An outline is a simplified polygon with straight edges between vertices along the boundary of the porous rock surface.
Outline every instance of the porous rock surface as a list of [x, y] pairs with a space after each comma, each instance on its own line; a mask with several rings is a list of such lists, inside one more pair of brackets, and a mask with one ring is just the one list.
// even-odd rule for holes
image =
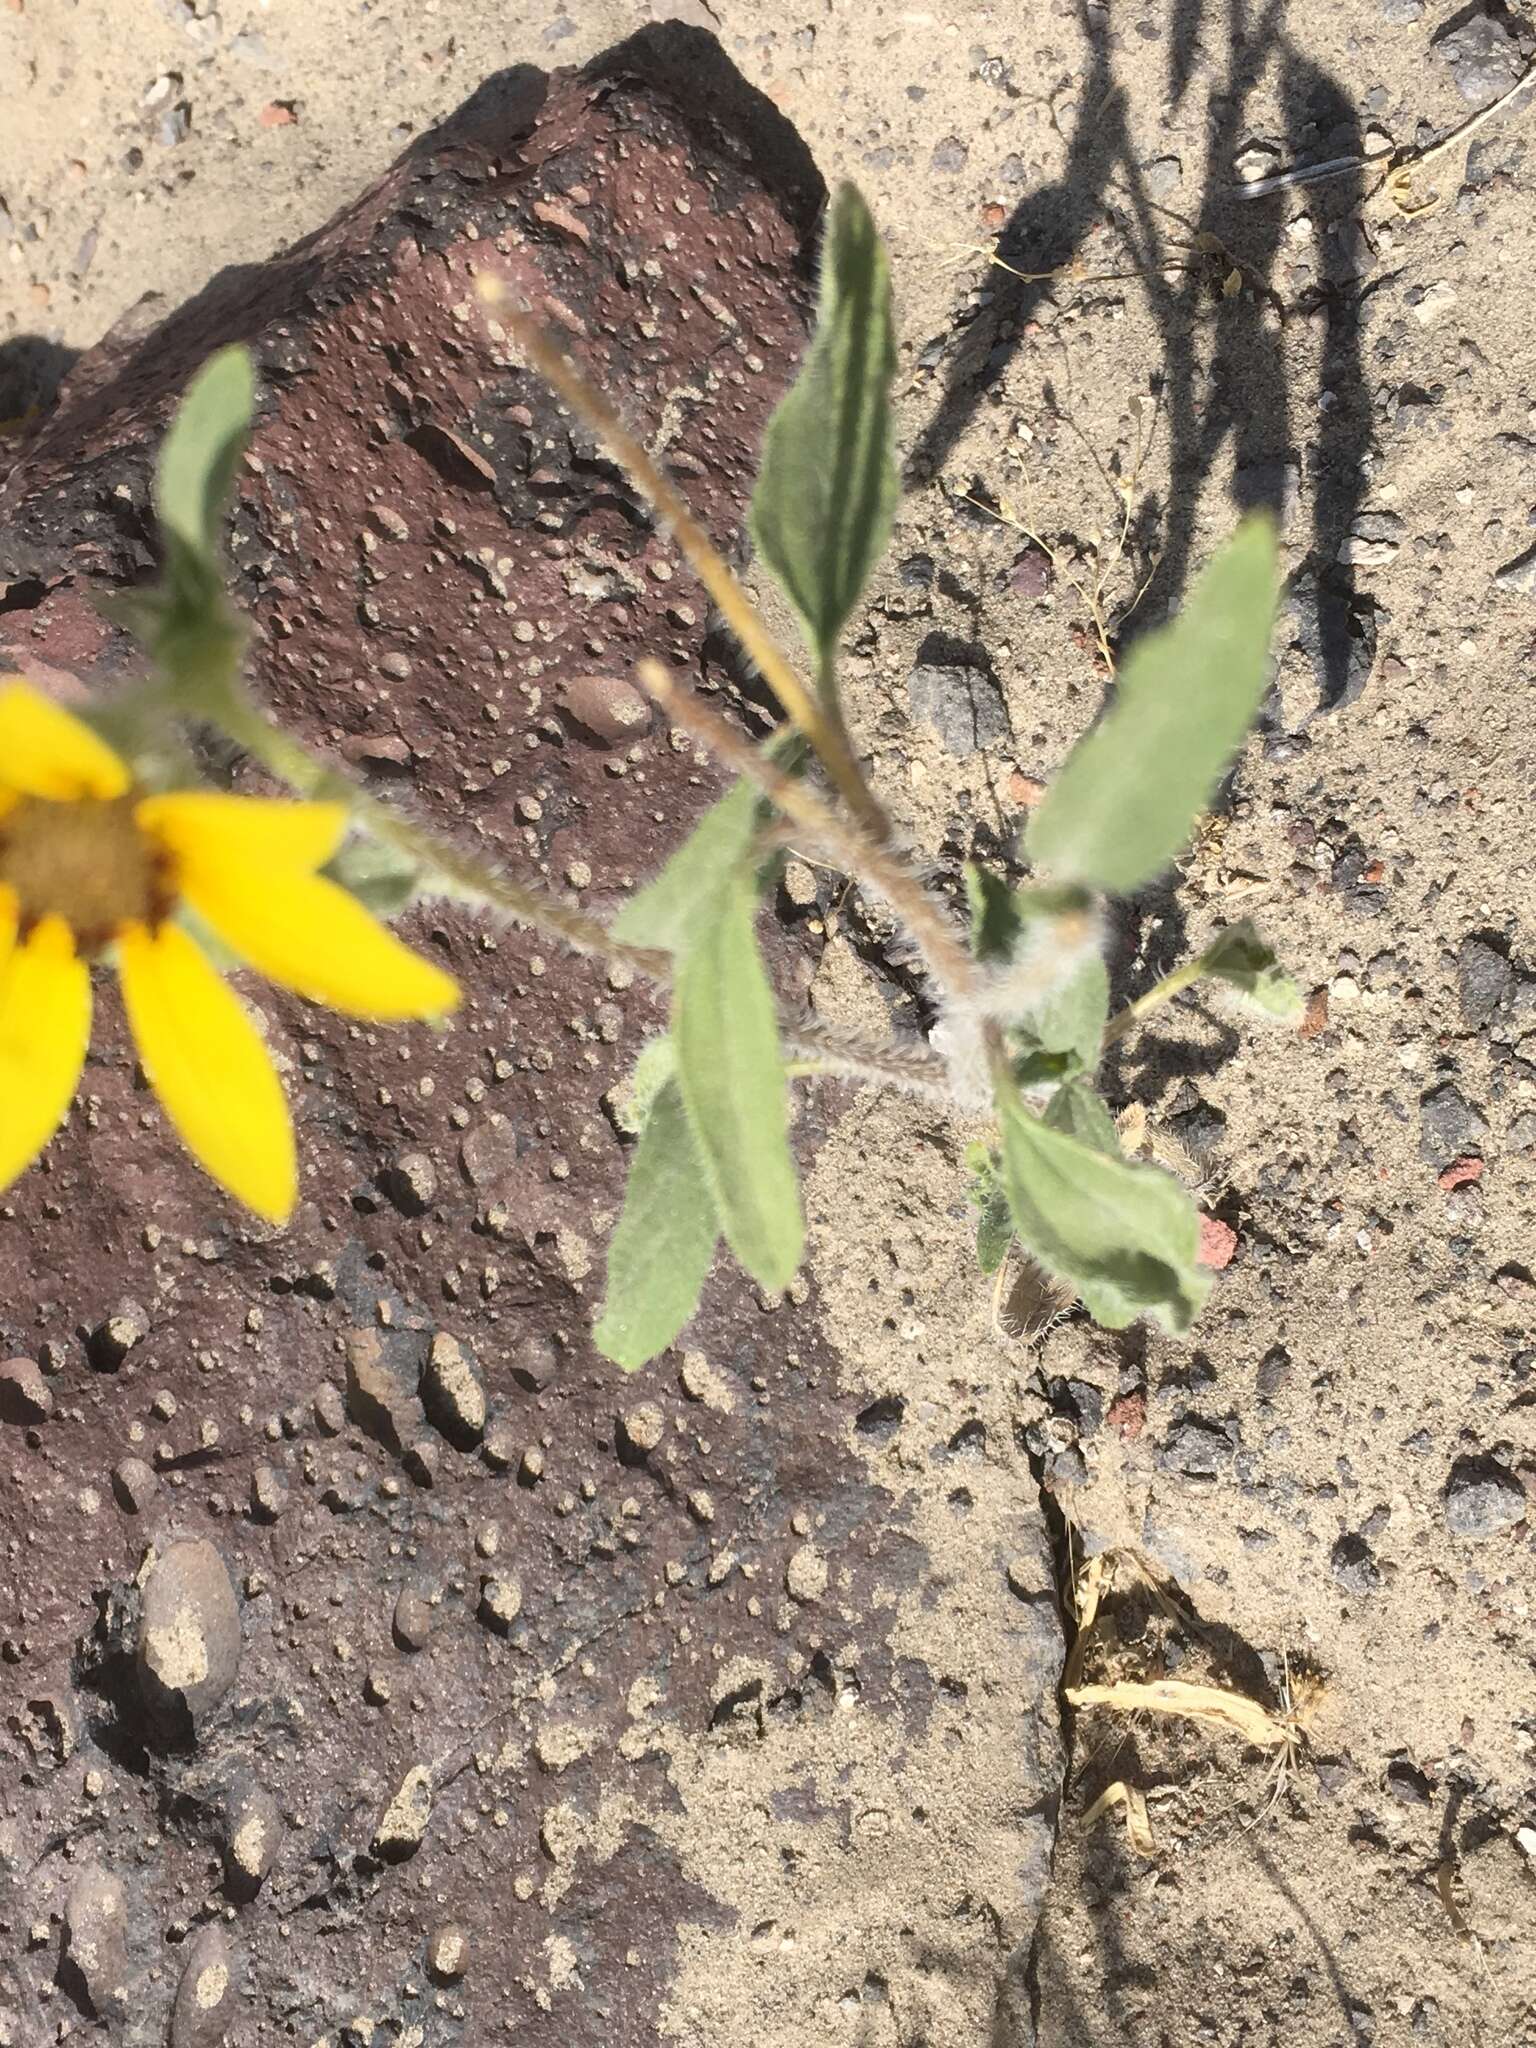
[[[287, 1231], [253, 1228], [198, 1177], [151, 1104], [109, 992], [70, 1125], [0, 1211], [0, 1345], [37, 1365], [0, 1421], [0, 2039], [30, 2042], [99, 2007], [120, 2042], [517, 2041], [529, 2048], [823, 2039], [1028, 2042], [1028, 1950], [1053, 1835], [1059, 1642], [1048, 1555], [1030, 1475], [1000, 1413], [984, 1460], [950, 1446], [941, 1399], [906, 1418], [828, 1343], [814, 1279], [777, 1306], [722, 1270], [687, 1343], [628, 1387], [588, 1340], [624, 1150], [601, 1105], [660, 1016], [651, 992], [529, 935], [442, 908], [407, 918], [410, 937], [459, 976], [468, 999], [449, 1032], [368, 1030], [258, 988], [300, 1124], [305, 1200]], [[293, 728], [338, 752], [424, 818], [603, 912], [655, 865], [719, 780], [626, 692], [641, 651], [698, 673], [709, 623], [702, 598], [617, 473], [483, 329], [473, 285], [489, 269], [527, 293], [668, 461], [715, 531], [738, 527], [764, 422], [803, 341], [819, 180], [793, 135], [698, 33], [660, 30], [581, 73], [506, 73], [321, 232], [264, 267], [231, 272], [155, 328], [133, 321], [85, 358], [0, 493], [0, 655], [58, 689], [112, 687], [135, 663], [90, 599], [152, 573], [151, 458], [176, 394], [205, 353], [234, 338], [256, 350], [262, 405], [230, 542], [258, 682]], [[177, 1586], [201, 1605], [177, 1643], [218, 1651], [178, 1718], [148, 1711], [145, 1634]], [[134, 1341], [109, 1360], [92, 1338], [131, 1299]], [[111, 1907], [105, 1975], [81, 1930], [99, 1897]], [[777, 971], [791, 994], [814, 964], [785, 938]]]

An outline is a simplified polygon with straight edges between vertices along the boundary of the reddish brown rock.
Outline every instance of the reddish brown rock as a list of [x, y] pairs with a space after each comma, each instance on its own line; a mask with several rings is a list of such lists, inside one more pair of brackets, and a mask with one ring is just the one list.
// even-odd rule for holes
[[[449, 1031], [367, 1029], [250, 983], [288, 1065], [306, 1198], [290, 1229], [258, 1230], [197, 1174], [152, 1106], [103, 983], [84, 1114], [77, 1112], [0, 1217], [0, 1297], [13, 1305], [8, 1350], [58, 1346], [57, 1417], [0, 1505], [0, 1552], [27, 1560], [0, 1585], [0, 1642], [22, 1667], [71, 1652], [113, 1796], [101, 1803], [101, 1854], [130, 1868], [146, 1938], [127, 1951], [141, 2026], [165, 2039], [177, 1986], [162, 1941], [223, 1861], [232, 1786], [261, 1783], [285, 1818], [281, 1858], [239, 1913], [251, 2029], [332, 2038], [358, 2014], [402, 2014], [433, 1927], [451, 1917], [473, 1962], [466, 2038], [545, 2048], [638, 2048], [659, 2038], [691, 1942], [746, 1938], [707, 1833], [723, 1815], [780, 1883], [780, 1816], [801, 1840], [816, 1744], [857, 1734], [890, 1809], [967, 1871], [966, 1819], [920, 1777], [914, 1744], [944, 1741], [958, 1670], [1017, 1701], [1018, 1750], [1051, 1777], [1058, 1633], [1050, 1604], [967, 1593], [967, 1625], [996, 1598], [1006, 1669], [949, 1636], [925, 1664], [893, 1618], [924, 1577], [926, 1536], [853, 1448], [866, 1392], [839, 1379], [813, 1295], [774, 1307], [722, 1263], [687, 1339], [722, 1398], [690, 1402], [670, 1358], [629, 1388], [589, 1341], [627, 1154], [600, 1107], [663, 1014], [654, 991], [536, 937], [439, 904], [402, 920], [409, 938], [460, 977], [467, 1001]], [[803, 344], [820, 180], [786, 125], [695, 32], [648, 32], [584, 74], [509, 71], [320, 232], [266, 266], [230, 272], [146, 338], [126, 330], [89, 355], [0, 492], [0, 658], [111, 688], [137, 661], [87, 602], [152, 572], [151, 461], [176, 395], [210, 349], [237, 338], [254, 348], [262, 397], [229, 545], [257, 683], [295, 731], [366, 762], [381, 735], [410, 751], [401, 800], [461, 841], [604, 907], [656, 866], [719, 787], [650, 720], [583, 727], [566, 686], [599, 672], [623, 684], [643, 654], [698, 672], [708, 608], [620, 475], [479, 321], [474, 281], [494, 268], [540, 305], [646, 438], [662, 428], [696, 514], [725, 541], [740, 528], [762, 430]], [[207, 1523], [242, 1595], [240, 1684], [186, 1741], [148, 1741], [131, 1661], [143, 1549]], [[474, 1452], [425, 1429], [419, 1373], [445, 1326], [475, 1361], [492, 1425]], [[721, 1669], [751, 1670], [772, 1728], [748, 1793], [704, 1781], [736, 1727], [717, 1720]], [[999, 1977], [1046, 1871], [1054, 1786], [1010, 1791], [1018, 1822]], [[591, 1739], [551, 1788], [523, 1768], [546, 1698]], [[0, 1804], [35, 1856], [75, 1816], [46, 1785], [9, 1783]], [[84, 1343], [130, 1300], [152, 1311], [113, 1372], [94, 1372]], [[868, 1892], [870, 1955], [901, 1943], [907, 1904]], [[162, 1487], [126, 1489], [139, 1514], [110, 1509], [108, 1474], [152, 1460]], [[621, 1459], [616, 1417], [645, 1405], [652, 1453]], [[40, 1969], [23, 1982], [25, 2037], [52, 2025]], [[277, 1518], [247, 1513], [259, 1467], [289, 1489]], [[818, 1599], [790, 1599], [810, 1543], [826, 1574]], [[399, 1600], [406, 1585], [433, 1588], [430, 1634]], [[471, 1532], [498, 1523], [495, 1570], [483, 1572]], [[352, 1346], [349, 1412], [314, 1393], [339, 1381]], [[547, 1992], [553, 1957], [571, 1958], [572, 1988]], [[819, 1809], [829, 1846], [854, 1818]], [[148, 1402], [162, 1385], [179, 1404], [170, 1424]], [[601, 1811], [652, 1818], [593, 1833]], [[1022, 1516], [1010, 1556], [1040, 1535]]]

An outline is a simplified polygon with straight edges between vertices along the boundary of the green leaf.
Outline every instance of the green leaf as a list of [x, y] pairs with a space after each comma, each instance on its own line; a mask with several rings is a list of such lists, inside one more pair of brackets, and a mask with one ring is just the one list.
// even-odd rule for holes
[[187, 389], [162, 446], [156, 475], [155, 504], [170, 554], [172, 540], [217, 573], [223, 514], [247, 440], [254, 409], [255, 387], [252, 359], [246, 347], [234, 345], [219, 350], [203, 364]]
[[742, 1266], [766, 1291], [787, 1288], [800, 1261], [804, 1234], [795, 1167], [788, 1140], [788, 1099], [772, 993], [758, 950], [754, 928], [755, 899], [749, 878], [738, 875], [679, 961], [673, 990], [672, 1027], [682, 1094], [726, 1238]]
[[1028, 1032], [1049, 1052], [1071, 1054], [1084, 1072], [1092, 1076], [1098, 1067], [1109, 1005], [1109, 982], [1106, 964], [1099, 953], [1091, 953], [1029, 1013], [1025, 1021]]
[[1120, 1158], [1122, 1154], [1113, 1118], [1104, 1102], [1086, 1081], [1077, 1078], [1059, 1089], [1044, 1110], [1042, 1120], [1053, 1129], [1061, 1131], [1108, 1157]]
[[614, 1089], [610, 1098], [616, 1120], [622, 1129], [634, 1135], [643, 1130], [657, 1095], [676, 1072], [676, 1055], [670, 1036], [662, 1035], [645, 1044], [627, 1078]]
[[630, 1167], [623, 1208], [608, 1249], [606, 1300], [594, 1336], [599, 1351], [628, 1372], [637, 1369], [673, 1343], [693, 1314], [715, 1254], [720, 1229], [676, 1080], [667, 1080], [656, 1093]]
[[1073, 1286], [1095, 1320], [1109, 1329], [1123, 1327], [1147, 1313], [1177, 1335], [1188, 1329], [1209, 1291], [1212, 1277], [1198, 1266], [1199, 1229], [1195, 1208], [1176, 1182], [1157, 1168], [1134, 1164], [1101, 1148], [1104, 1127], [1075, 1092], [1059, 1114], [1096, 1132], [1097, 1143], [1028, 1114], [1010, 1086], [997, 1094], [1004, 1176], [1017, 1237], [1047, 1271]]
[[835, 658], [839, 636], [889, 535], [900, 488], [892, 452], [890, 388], [896, 365], [887, 259], [865, 202], [853, 185], [843, 184], [832, 201], [826, 224], [817, 325], [799, 377], [768, 423], [751, 510], [751, 530], [755, 546], [798, 613], [809, 645], [825, 675]]
[[325, 876], [345, 889], [378, 917], [392, 919], [414, 900], [422, 875], [421, 865], [407, 855], [366, 834], [348, 838], [326, 866]]
[[965, 862], [963, 874], [970, 916], [970, 939], [973, 955], [980, 964], [991, 964], [1009, 961], [1014, 957], [1023, 927], [1023, 921], [1015, 893], [999, 876], [973, 862]]
[[1299, 987], [1280, 971], [1275, 953], [1263, 940], [1252, 923], [1246, 919], [1220, 933], [1201, 958], [1201, 970], [1236, 990], [1245, 1002], [1267, 1015], [1290, 1023], [1300, 1017], [1305, 1004]]
[[612, 935], [625, 944], [683, 953], [689, 948], [699, 928], [718, 913], [721, 891], [740, 871], [752, 849], [758, 822], [758, 798], [755, 786], [744, 779], [700, 817], [692, 831], [671, 856], [659, 875], [622, 907], [611, 927]]
[[976, 1248], [979, 1268], [984, 1275], [994, 1274], [1005, 1258], [1014, 1235], [1012, 1219], [996, 1156], [985, 1145], [973, 1144], [967, 1147], [966, 1160], [972, 1177], [967, 1188], [967, 1198], [979, 1211], [976, 1228]]
[[1239, 749], [1269, 685], [1268, 649], [1276, 597], [1276, 543], [1273, 523], [1266, 514], [1249, 516], [1199, 580], [1179, 618], [1139, 641], [1124, 661], [1115, 702], [1096, 729], [1080, 742], [1031, 818], [1025, 843], [1031, 860], [1059, 878], [1125, 894], [1160, 873], [1181, 850]]

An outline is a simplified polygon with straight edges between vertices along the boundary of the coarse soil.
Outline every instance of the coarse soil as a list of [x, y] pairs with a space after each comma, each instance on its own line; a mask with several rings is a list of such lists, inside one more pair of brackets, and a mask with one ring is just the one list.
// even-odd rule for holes
[[[1536, 52], [1528, 11], [1395, 0], [1152, 0], [1001, 6], [694, 0], [679, 11], [791, 125], [748, 163], [700, 137], [677, 79], [595, 114], [555, 93], [569, 148], [618, 148], [585, 121], [634, 122], [638, 191], [709, 204], [746, 289], [761, 368], [722, 392], [698, 336], [746, 353], [701, 299], [613, 382], [653, 432], [700, 421], [723, 445], [682, 480], [721, 526], [739, 520], [754, 440], [803, 332], [816, 177], [860, 183], [892, 250], [907, 486], [891, 551], [850, 631], [845, 693], [854, 737], [906, 838], [945, 888], [971, 853], [998, 860], [1110, 684], [1102, 653], [1169, 612], [1241, 506], [1277, 511], [1290, 575], [1265, 721], [1180, 874], [1117, 910], [1111, 967], [1128, 1000], [1228, 920], [1255, 918], [1310, 997], [1301, 1031], [1262, 1030], [1197, 991], [1123, 1041], [1105, 1079], [1197, 1189], [1227, 1263], [1189, 1341], [1060, 1321], [1030, 1345], [1005, 1334], [972, 1261], [959, 1132], [937, 1110], [841, 1085], [812, 1092], [801, 1123], [813, 1248], [799, 1297], [776, 1309], [722, 1274], [683, 1355], [622, 1386], [584, 1342], [623, 1157], [601, 1102], [656, 1016], [650, 997], [454, 913], [415, 924], [477, 991], [473, 1023], [447, 1040], [365, 1033], [274, 1000], [316, 1188], [290, 1242], [253, 1237], [198, 1182], [146, 1108], [110, 1012], [69, 1131], [0, 1211], [4, 1352], [36, 1362], [0, 1411], [0, 2043], [161, 2039], [210, 1929], [230, 1944], [229, 2040], [994, 2048], [1536, 2044], [1536, 1277], [1536, 561], [1536, 352], [1525, 287], [1536, 234], [1536, 128], [1520, 95], [1401, 182], [1387, 174], [1509, 91]], [[143, 529], [72, 488], [46, 409], [69, 362], [130, 313], [121, 347], [231, 264], [259, 263], [330, 221], [507, 66], [577, 67], [654, 18], [641, 5], [11, 0], [0, 13], [0, 416], [37, 414], [1, 507], [68, 503], [78, 583], [132, 573]], [[376, 436], [324, 541], [305, 456], [393, 404], [368, 331], [441, 347], [445, 307], [403, 273], [359, 312], [339, 294], [324, 338], [360, 365], [322, 430], [277, 410], [236, 553], [282, 709], [430, 815], [614, 903], [717, 782], [657, 727], [621, 773], [551, 721], [488, 610], [438, 591], [393, 683], [351, 622], [358, 533], [379, 490], [415, 520], [402, 441]], [[153, 1557], [198, 1538], [219, 1549], [240, 1607], [240, 1674], [195, 1726], [144, 1727], [133, 1661]], [[782, 903], [777, 973], [833, 1022], [921, 1025], [904, 954], [875, 907], [820, 876]], [[731, 680], [696, 591], [572, 447], [548, 489], [633, 576], [601, 664], [618, 672], [655, 637], [713, 683]], [[1305, 1723], [1285, 1760], [1198, 1720], [1062, 1706], [1074, 1574], [1101, 1551], [1117, 1554], [1090, 1675], [1225, 1684]], [[21, 516], [0, 538], [0, 641], [11, 659], [106, 680], [115, 661], [69, 581], [42, 589]], [[409, 1403], [439, 1334], [464, 1343], [488, 1392], [493, 1427], [466, 1450]], [[603, 248], [552, 228], [545, 279], [603, 346], [627, 314]], [[127, 2007], [78, 1960], [104, 1872], [125, 1884]], [[560, 595], [528, 494], [509, 506], [498, 482], [537, 635]], [[237, 1819], [268, 1791], [283, 1846], [253, 1892], [230, 1863]], [[410, 1770], [427, 1769], [433, 1810], [404, 1854], [377, 1831]], [[147, 371], [122, 444], [132, 502], [159, 400]], [[559, 203], [571, 180], [553, 147], [506, 204]], [[1146, 1798], [1148, 1843], [1115, 1804], [1085, 1820], [1117, 1781]], [[463, 520], [490, 516], [477, 483], [438, 475]], [[1252, 196], [1241, 185], [1323, 163], [1329, 176]], [[483, 718], [481, 670], [500, 663], [508, 704]]]

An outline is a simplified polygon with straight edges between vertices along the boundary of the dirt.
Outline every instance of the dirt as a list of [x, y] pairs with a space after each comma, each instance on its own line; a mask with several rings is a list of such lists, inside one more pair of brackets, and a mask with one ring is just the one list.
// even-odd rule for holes
[[[237, 1955], [233, 2040], [500, 2038], [929, 2044], [1492, 2043], [1536, 2041], [1532, 1601], [1536, 924], [1531, 851], [1536, 359], [1521, 289], [1535, 224], [1529, 107], [1512, 104], [1393, 192], [1382, 155], [1430, 147], [1521, 75], [1533, 42], [1525, 15], [1382, 0], [1352, 6], [886, 9], [858, 0], [774, 12], [724, 0], [691, 11], [800, 133], [822, 177], [859, 179], [893, 249], [909, 486], [891, 554], [849, 639], [849, 712], [883, 794], [942, 885], [970, 850], [996, 858], [1106, 690], [1091, 593], [1117, 637], [1165, 615], [1242, 504], [1283, 514], [1290, 583], [1275, 696], [1223, 809], [1183, 871], [1117, 917], [1115, 988], [1128, 998], [1226, 919], [1258, 919], [1311, 996], [1302, 1033], [1262, 1032], [1196, 995], [1127, 1040], [1107, 1078], [1181, 1154], [1233, 1252], [1192, 1340], [1103, 1336], [1070, 1317], [1031, 1349], [1002, 1338], [969, 1261], [957, 1133], [932, 1111], [839, 1089], [813, 1095], [802, 1126], [814, 1247], [804, 1301], [772, 1315], [720, 1278], [689, 1365], [619, 1387], [581, 1342], [595, 1282], [564, 1263], [617, 1188], [618, 1147], [598, 1105], [649, 1013], [592, 973], [443, 919], [418, 930], [485, 991], [528, 990], [480, 1047], [368, 1041], [272, 1002], [304, 1098], [318, 1200], [292, 1241], [253, 1242], [207, 1200], [143, 1108], [109, 1016], [70, 1132], [9, 1200], [5, 1337], [45, 1380], [7, 1379], [4, 1730], [11, 1786], [0, 1809], [0, 2023], [21, 2044], [82, 2023], [62, 1949], [72, 1884], [97, 1911], [120, 1875], [141, 2005], [109, 2038], [162, 2038], [200, 1932], [222, 1924]], [[226, 5], [114, 12], [28, 2], [0, 15], [13, 96], [0, 155], [8, 288], [2, 412], [21, 411], [148, 288], [175, 308], [226, 263], [260, 260], [326, 221], [502, 65], [578, 63], [635, 27], [639, 9]], [[480, 726], [436, 716], [479, 673], [459, 591], [410, 619], [432, 653], [410, 688], [360, 690], [327, 589], [353, 590], [365, 484], [404, 493], [395, 436], [359, 451], [358, 496], [284, 591], [280, 497], [258, 491], [244, 556], [279, 701], [317, 736], [402, 742], [409, 798], [558, 872], [581, 857], [613, 895], [666, 841], [655, 812], [703, 801], [703, 770], [648, 735], [649, 804], [573, 743], [539, 755], [556, 815], [534, 832], [491, 777]], [[1279, 1712], [1306, 1671], [1322, 1682], [1294, 1768], [1198, 1722], [1061, 1711], [1056, 1589], [1105, 1548], [1144, 1558], [1175, 1612], [1109, 1603], [1106, 1657], [1248, 1689]], [[145, 1546], [203, 1537], [224, 1553], [242, 1606], [241, 1672], [188, 1742], [145, 1746], [123, 1705]], [[424, 1430], [433, 1486], [333, 1409], [355, 1328], [414, 1358], [440, 1327], [469, 1341], [508, 1464]], [[878, 912], [825, 886], [787, 915], [779, 972], [829, 1016], [922, 1021]], [[499, 1195], [463, 1183], [458, 1147], [484, 1125], [486, 1172], [515, 1175], [472, 1081], [582, 1169], [543, 1246], [511, 1251], [476, 1225]], [[80, 482], [42, 428], [83, 577], [134, 572], [143, 532]], [[253, 1898], [218, 1843], [253, 1795], [241, 1773], [272, 1781], [285, 1838]], [[782, 379], [804, 303], [796, 201], [781, 201], [768, 373]], [[116, 660], [71, 584], [39, 620], [58, 669]], [[745, 418], [703, 510], [735, 520], [768, 391]], [[655, 1404], [674, 1464], [623, 1464], [622, 1409]], [[428, 1158], [437, 1194], [409, 1221], [379, 1184], [406, 1151]], [[1091, 1806], [1115, 1779], [1147, 1795], [1152, 1854]], [[532, 1071], [490, 1080], [545, 1033], [565, 1077], [553, 1120]], [[424, 1765], [400, 1813], [421, 1846], [394, 1864], [372, 1853], [385, 1808]], [[1321, 183], [1245, 198], [1237, 178], [1355, 157]], [[110, 1373], [100, 1329], [129, 1295], [148, 1326]], [[614, 644], [702, 645], [654, 604]], [[562, 1044], [558, 1021], [614, 1001], [622, 1035]], [[587, 483], [574, 502], [611, 545], [645, 542]], [[414, 1591], [434, 1618], [426, 1650], [400, 1649], [396, 1601]], [[308, 445], [277, 413], [272, 452], [301, 476]], [[405, 293], [398, 314], [435, 339], [442, 303]], [[623, 362], [622, 395], [641, 413], [666, 390]], [[172, 380], [167, 366], [131, 421], [138, 449]], [[0, 534], [5, 577], [24, 581], [25, 524]], [[0, 621], [24, 649], [42, 591]], [[593, 259], [566, 247], [560, 286], [584, 289]]]

